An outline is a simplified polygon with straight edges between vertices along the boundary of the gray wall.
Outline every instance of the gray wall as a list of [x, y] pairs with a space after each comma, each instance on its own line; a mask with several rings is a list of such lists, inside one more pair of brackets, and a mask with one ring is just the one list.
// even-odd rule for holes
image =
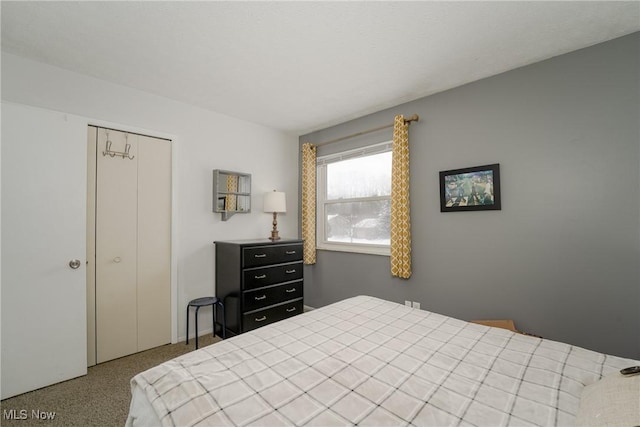
[[[398, 302], [419, 301], [424, 309], [463, 319], [514, 319], [518, 329], [602, 352], [640, 359], [640, 129], [639, 47], [640, 32], [618, 39], [495, 76], [301, 137], [300, 142], [320, 142], [392, 122], [394, 114], [418, 114], [421, 120], [410, 127], [411, 165], [411, 199], [413, 276], [407, 280], [390, 277], [388, 257], [324, 251], [318, 251], [318, 264], [305, 267], [305, 305], [319, 307], [351, 296], [366, 294]], [[502, 211], [440, 213], [439, 205], [438, 171], [500, 162], [502, 187]], [[389, 129], [332, 146], [331, 150], [392, 138]]]

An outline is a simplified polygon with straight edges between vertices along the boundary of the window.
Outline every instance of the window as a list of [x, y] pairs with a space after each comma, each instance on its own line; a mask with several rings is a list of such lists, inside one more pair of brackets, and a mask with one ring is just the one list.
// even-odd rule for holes
[[317, 224], [318, 248], [331, 250], [389, 255], [390, 236], [392, 147], [390, 142], [360, 149], [319, 157], [317, 161], [317, 180], [318, 184], [317, 199]]

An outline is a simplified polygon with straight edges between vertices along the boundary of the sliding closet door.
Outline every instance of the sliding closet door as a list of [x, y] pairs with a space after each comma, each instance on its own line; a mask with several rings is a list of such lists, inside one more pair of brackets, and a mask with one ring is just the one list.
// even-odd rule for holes
[[[94, 156], [89, 158], [89, 169], [95, 176], [95, 195], [88, 191], [88, 198], [95, 200], [95, 242], [91, 238], [93, 219], [88, 218], [88, 304], [89, 345], [94, 342], [94, 350], [88, 347], [88, 366], [169, 343], [171, 339], [171, 142], [172, 141], [89, 126], [89, 145], [93, 145]], [[110, 151], [118, 153], [128, 152], [128, 156], [103, 154], [107, 148], [108, 137]], [[90, 250], [95, 246], [95, 276], [91, 277], [93, 256]], [[90, 188], [94, 185], [90, 177], [88, 183]], [[89, 201], [88, 212], [92, 211]]]
[[108, 137], [111, 142], [111, 150], [124, 152], [126, 143], [130, 144], [130, 153], [134, 159], [106, 156], [102, 154], [106, 147], [107, 133], [106, 129], [98, 129], [98, 144], [96, 190], [96, 323], [97, 363], [137, 352], [137, 221], [138, 175], [137, 136], [109, 130]]
[[138, 136], [138, 238], [137, 305], [138, 351], [144, 350], [168, 343], [171, 339], [170, 295], [171, 237], [171, 141], [143, 136]]

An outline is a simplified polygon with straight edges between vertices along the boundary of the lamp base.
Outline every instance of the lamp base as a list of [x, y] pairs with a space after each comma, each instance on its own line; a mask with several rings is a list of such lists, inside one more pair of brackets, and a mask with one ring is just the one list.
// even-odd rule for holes
[[280, 240], [279, 233], [277, 229], [277, 214], [275, 211], [273, 214], [273, 228], [271, 232], [271, 237], [268, 238], [273, 241]]
[[273, 241], [279, 240], [281, 239], [278, 234], [278, 231], [276, 230], [271, 232], [271, 236], [268, 238]]

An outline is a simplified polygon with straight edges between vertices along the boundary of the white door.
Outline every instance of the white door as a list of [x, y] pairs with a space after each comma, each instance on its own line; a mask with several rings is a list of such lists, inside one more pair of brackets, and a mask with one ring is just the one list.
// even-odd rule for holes
[[[1, 387], [2, 399], [86, 374], [86, 289], [85, 284], [86, 158], [86, 121], [71, 115], [20, 105], [2, 103], [2, 180], [1, 250], [2, 258], [1, 340]], [[77, 269], [72, 269], [68, 263], [75, 258], [81, 262]]]

